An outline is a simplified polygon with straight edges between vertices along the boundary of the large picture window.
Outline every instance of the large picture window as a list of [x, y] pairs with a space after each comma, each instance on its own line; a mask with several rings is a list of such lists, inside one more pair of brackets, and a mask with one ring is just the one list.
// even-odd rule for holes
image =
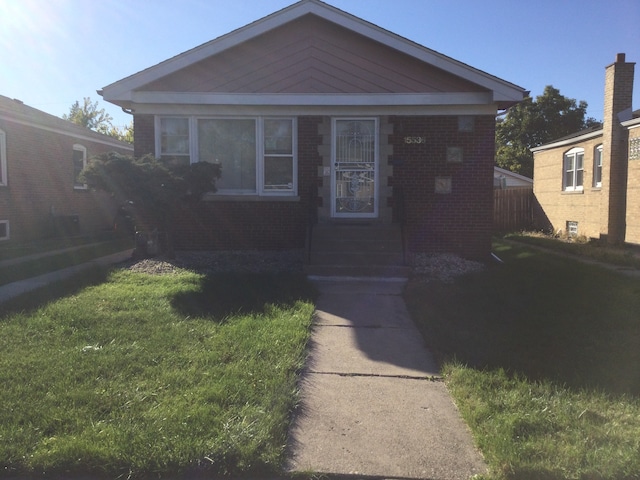
[[583, 190], [584, 160], [584, 148], [574, 148], [565, 153], [564, 158], [564, 174], [563, 187], [565, 191], [576, 191]]
[[216, 181], [217, 194], [252, 195], [295, 195], [297, 191], [296, 131], [296, 124], [294, 118], [268, 117], [232, 118], [177, 117], [158, 117], [156, 124], [156, 146], [159, 157], [171, 164], [185, 164], [203, 161], [219, 163], [221, 167], [221, 178]]
[[252, 119], [199, 119], [198, 124], [198, 161], [216, 162], [221, 165], [222, 176], [216, 183], [218, 190], [222, 192], [227, 191], [234, 191], [238, 193], [252, 193], [256, 191], [256, 122]]

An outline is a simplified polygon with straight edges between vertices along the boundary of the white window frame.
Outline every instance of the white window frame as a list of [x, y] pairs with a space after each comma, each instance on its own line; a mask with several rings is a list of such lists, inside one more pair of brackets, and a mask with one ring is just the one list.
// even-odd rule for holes
[[[601, 144], [594, 148], [593, 176], [593, 188], [602, 188], [602, 174], [603, 152], [603, 145]], [[600, 181], [597, 180], [599, 175]]]
[[10, 239], [10, 224], [9, 220], [0, 220], [0, 224], [4, 224], [5, 226], [5, 230], [6, 234], [4, 236], [0, 236], [0, 241], [5, 241]]
[[[164, 116], [155, 116], [155, 143], [156, 157], [159, 158], [165, 157], [170, 158], [177, 158], [184, 157], [188, 158], [190, 163], [194, 163], [191, 158], [191, 153], [197, 149], [197, 142], [194, 149], [193, 134], [192, 136], [193, 119], [187, 116], [171, 115]], [[187, 144], [188, 151], [186, 154], [181, 152], [170, 152], [172, 151], [164, 152], [162, 150], [162, 119], [180, 119], [187, 120], [189, 138]]]
[[[73, 152], [77, 151], [82, 152], [83, 158], [82, 157], [83, 165], [83, 169], [87, 164], [87, 148], [82, 145], [78, 144], [73, 144]], [[85, 190], [89, 187], [85, 184], [77, 183], [77, 177], [75, 169], [75, 159], [73, 159], [74, 163], [73, 166], [74, 176], [73, 181], [74, 185], [74, 189], [79, 190]]]
[[[576, 147], [564, 153], [562, 165], [563, 169], [563, 174], [562, 179], [564, 191], [583, 191], [584, 185], [584, 148], [580, 147]], [[578, 175], [578, 171], [582, 171], [582, 185], [577, 185]], [[571, 172], [572, 176], [572, 182], [567, 182], [567, 174]], [[578, 160], [580, 154], [582, 162], [582, 168], [578, 168]], [[572, 168], [568, 168], [568, 160], [572, 159]]]
[[[198, 131], [198, 121], [203, 120], [254, 120], [256, 128], [255, 136], [256, 148], [256, 182], [255, 189], [249, 190], [217, 189], [216, 195], [239, 196], [288, 197], [298, 196], [298, 160], [297, 129], [297, 118], [293, 116], [195, 116], [173, 115], [156, 115], [155, 120], [155, 146], [157, 158], [179, 156], [170, 152], [161, 152], [161, 133], [162, 119], [169, 118], [177, 118], [188, 119], [189, 129], [189, 152], [188, 157], [191, 164], [199, 162]], [[264, 120], [290, 120], [292, 124], [292, 140], [293, 184], [291, 189], [284, 190], [273, 190], [265, 188], [265, 163]], [[222, 173], [224, 176], [224, 167]]]
[[8, 186], [7, 169], [7, 165], [6, 142], [6, 133], [2, 130], [0, 130], [0, 186]]
[[[297, 195], [297, 181], [298, 173], [297, 150], [297, 122], [295, 117], [281, 117], [271, 116], [269, 117], [259, 118], [257, 130], [260, 144], [258, 148], [259, 152], [258, 171], [257, 180], [259, 184], [259, 188], [260, 195], [269, 196]], [[264, 134], [265, 130], [264, 125], [265, 120], [291, 120], [292, 141], [291, 148], [291, 154], [267, 154], [266, 150]], [[265, 158], [269, 157], [290, 157], [292, 162], [292, 187], [288, 189], [274, 190], [265, 188]]]

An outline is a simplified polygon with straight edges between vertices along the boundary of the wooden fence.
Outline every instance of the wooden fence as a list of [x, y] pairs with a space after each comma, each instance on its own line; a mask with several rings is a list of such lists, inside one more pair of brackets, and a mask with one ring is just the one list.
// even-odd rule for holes
[[532, 188], [517, 188], [515, 189], [494, 189], [494, 232], [509, 232], [533, 228], [533, 192]]

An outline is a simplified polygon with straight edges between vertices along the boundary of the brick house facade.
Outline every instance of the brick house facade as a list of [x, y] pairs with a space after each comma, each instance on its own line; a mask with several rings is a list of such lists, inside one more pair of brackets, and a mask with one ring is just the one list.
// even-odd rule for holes
[[76, 175], [84, 163], [93, 155], [114, 151], [129, 155], [133, 153], [132, 146], [110, 137], [99, 134], [26, 105], [18, 101], [0, 95], [0, 241], [5, 242], [27, 242], [55, 235], [93, 234], [112, 227], [116, 208], [108, 195], [91, 191], [76, 181]]
[[[517, 86], [428, 49], [317, 0], [302, 0], [276, 13], [104, 88], [103, 98], [134, 113], [135, 156], [150, 153], [170, 161], [214, 161], [222, 164], [222, 177], [215, 194], [206, 195], [202, 203], [179, 205], [173, 228], [177, 249], [223, 250], [236, 249], [278, 250], [302, 248], [309, 239], [309, 225], [351, 223], [382, 224], [403, 223], [408, 250], [415, 252], [448, 251], [479, 259], [489, 257], [492, 223], [495, 113], [522, 100], [526, 92]], [[245, 162], [255, 163], [249, 172]]]
[[638, 207], [637, 182], [640, 178], [637, 164], [638, 154], [633, 152], [634, 138], [637, 138], [640, 124], [639, 112], [632, 112], [632, 95], [635, 63], [626, 62], [625, 54], [618, 54], [615, 62], [606, 68], [603, 127], [577, 133], [533, 149], [534, 157], [534, 194], [540, 209], [537, 221], [538, 227], [560, 232], [607, 240], [610, 244], [631, 243], [640, 244], [640, 219]]

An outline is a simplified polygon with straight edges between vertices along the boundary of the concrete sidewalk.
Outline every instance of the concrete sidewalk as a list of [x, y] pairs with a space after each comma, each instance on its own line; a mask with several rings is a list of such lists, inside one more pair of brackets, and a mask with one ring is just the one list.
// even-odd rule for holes
[[487, 471], [483, 458], [475, 448], [470, 434], [439, 375], [438, 369], [419, 332], [409, 316], [401, 294], [405, 283], [398, 281], [335, 281], [316, 281], [320, 291], [311, 342], [311, 351], [302, 385], [302, 405], [290, 432], [290, 451], [289, 472], [313, 472], [332, 475], [356, 475], [386, 478], [464, 480]]
[[[69, 278], [84, 270], [93, 266], [102, 266], [109, 265], [121, 262], [131, 258], [133, 249], [124, 251], [101, 257], [95, 259], [84, 263], [23, 280], [0, 286], [0, 304], [19, 296], [47, 286], [58, 281]], [[11, 261], [9, 265], [4, 265], [4, 268], [16, 267], [19, 262]]]

